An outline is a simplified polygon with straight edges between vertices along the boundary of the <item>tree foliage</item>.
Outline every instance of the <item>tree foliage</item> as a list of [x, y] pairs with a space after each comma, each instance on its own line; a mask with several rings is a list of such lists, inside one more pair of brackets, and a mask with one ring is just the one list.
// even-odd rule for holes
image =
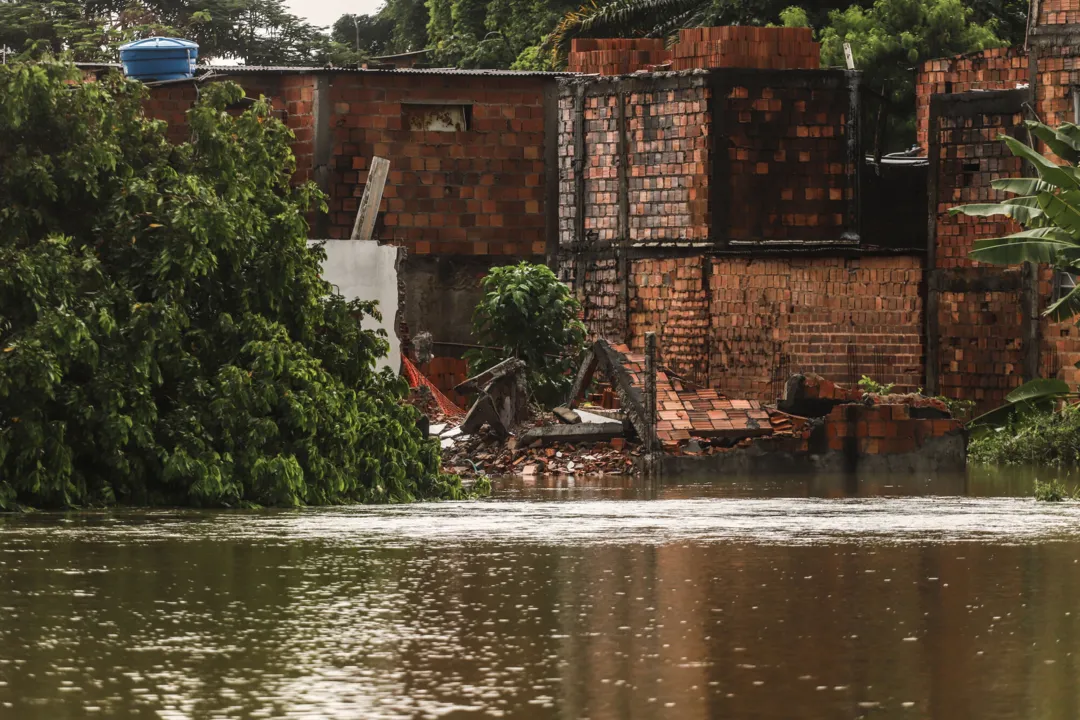
[[323, 200], [313, 185], [289, 186], [295, 163], [289, 148], [290, 133], [262, 100], [240, 115], [224, 110], [244, 95], [234, 83], [209, 85], [189, 115], [193, 139], [176, 147], [166, 142], [164, 123], [142, 116], [143, 86], [114, 76], [101, 83], [82, 83], [72, 66], [48, 61], [0, 66], [0, 296], [0, 508], [20, 504], [64, 506], [104, 503], [231, 505], [291, 505], [458, 496], [461, 486], [439, 474], [438, 445], [421, 437], [415, 410], [399, 403], [406, 389], [399, 377], [373, 369], [388, 345], [379, 334], [361, 329], [357, 317], [378, 312], [372, 303], [346, 302], [319, 275], [324, 252], [308, 246], [305, 213]]
[[517, 358], [526, 362], [530, 391], [537, 400], [548, 407], [564, 401], [573, 379], [570, 374], [583, 353], [585, 342], [585, 329], [579, 318], [580, 304], [547, 266], [521, 262], [520, 264], [493, 268], [482, 282], [484, 297], [475, 310], [473, 324], [474, 334], [485, 349], [470, 351], [466, 356], [470, 361], [470, 372], [478, 373], [508, 358]]
[[915, 136], [913, 111], [915, 104], [914, 69], [925, 60], [977, 51], [1006, 44], [996, 33], [993, 21], [982, 24], [975, 21], [975, 11], [960, 0], [877, 0], [869, 10], [856, 6], [830, 13], [828, 25], [820, 31], [822, 63], [833, 66], [844, 66], [844, 43], [850, 44], [857, 69], [863, 72], [864, 82], [875, 91], [884, 92], [890, 115], [897, 120], [891, 133], [895, 143], [912, 144]]
[[0, 43], [19, 51], [34, 43], [43, 43], [54, 53], [69, 52], [76, 61], [117, 61], [119, 45], [131, 40], [158, 35], [180, 36], [198, 42], [201, 60], [224, 58], [256, 65], [297, 65], [324, 61], [330, 48], [330, 40], [321, 30], [287, 12], [281, 0], [87, 0], [80, 2], [65, 0], [11, 0], [0, 3]]

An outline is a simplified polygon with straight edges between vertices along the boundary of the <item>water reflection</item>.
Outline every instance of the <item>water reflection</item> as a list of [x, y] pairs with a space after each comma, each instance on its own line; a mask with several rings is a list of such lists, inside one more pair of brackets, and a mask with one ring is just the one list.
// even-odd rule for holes
[[[251, 514], [176, 512], [4, 517], [0, 527], [0, 718], [156, 717], [465, 718], [474, 717], [632, 719], [925, 717], [940, 718], [1080, 718], [1077, 684], [1080, 507], [1040, 505], [1025, 499], [960, 497], [895, 499], [887, 482], [848, 501], [828, 500], [831, 485], [783, 482], [766, 498], [743, 482], [574, 486], [574, 492], [596, 492], [599, 499], [562, 502], [545, 493], [524, 501]], [[966, 492], [993, 496], [1007, 482], [990, 479]], [[525, 488], [507, 487], [510, 497], [524, 497]]]

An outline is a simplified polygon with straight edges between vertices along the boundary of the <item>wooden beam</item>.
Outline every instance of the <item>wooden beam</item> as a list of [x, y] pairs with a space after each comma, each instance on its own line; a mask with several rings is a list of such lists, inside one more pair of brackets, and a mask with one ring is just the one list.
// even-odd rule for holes
[[373, 156], [364, 191], [357, 213], [352, 233], [349, 239], [358, 240], [372, 240], [374, 227], [385, 186], [390, 165], [389, 160]]

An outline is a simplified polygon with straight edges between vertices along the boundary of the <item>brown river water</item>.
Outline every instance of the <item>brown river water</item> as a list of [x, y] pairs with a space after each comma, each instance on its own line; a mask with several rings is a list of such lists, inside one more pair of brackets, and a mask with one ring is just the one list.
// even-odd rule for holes
[[74, 718], [541, 718], [592, 719], [817, 718], [1080, 719], [1080, 503], [1044, 504], [1030, 500], [1032, 472], [972, 470], [967, 477], [756, 479], [646, 483], [613, 478], [546, 481], [547, 488], [506, 481], [492, 501], [267, 512], [130, 511], [0, 516], [0, 718], [43, 720]]

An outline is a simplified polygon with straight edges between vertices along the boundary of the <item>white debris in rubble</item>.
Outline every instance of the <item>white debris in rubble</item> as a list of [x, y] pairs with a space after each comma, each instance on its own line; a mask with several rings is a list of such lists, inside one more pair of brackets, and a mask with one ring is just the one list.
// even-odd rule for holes
[[460, 427], [456, 427], [441, 433], [441, 438], [454, 438], [461, 435], [461, 431]]
[[446, 423], [442, 423], [438, 424], [432, 425], [429, 428], [429, 436], [438, 436], [442, 434], [446, 429], [447, 425]]
[[575, 410], [583, 423], [588, 423], [592, 424], [601, 423], [611, 423], [616, 421], [609, 417], [607, 417], [579, 409]]

